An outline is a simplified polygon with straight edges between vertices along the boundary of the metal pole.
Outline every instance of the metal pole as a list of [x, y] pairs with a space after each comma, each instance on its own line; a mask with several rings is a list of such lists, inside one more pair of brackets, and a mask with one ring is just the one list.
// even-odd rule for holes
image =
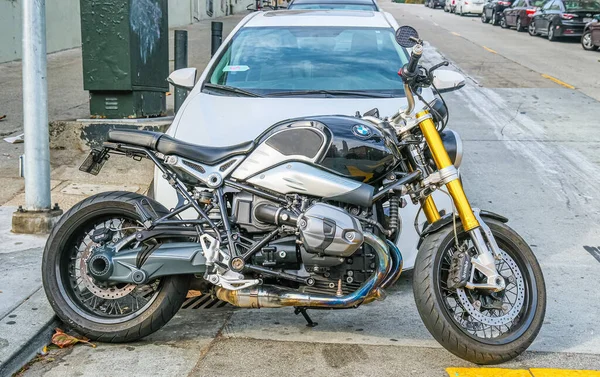
[[211, 56], [215, 56], [214, 55], [222, 44], [222, 37], [223, 23], [214, 21], [212, 22], [211, 23]]
[[[185, 30], [175, 30], [175, 40], [174, 53], [175, 57], [174, 66], [175, 70], [189, 67], [188, 66], [188, 32]], [[187, 96], [188, 90], [181, 88], [175, 88], [175, 96], [174, 101], [175, 113], [177, 113], [185, 100]]]
[[47, 103], [47, 92], [46, 37], [45, 0], [23, 0], [22, 12], [23, 22], [22, 54], [23, 84], [23, 107], [25, 167], [24, 171], [25, 183], [25, 206], [27, 211], [40, 211], [49, 210], [51, 205], [50, 186], [50, 162], [48, 116]]

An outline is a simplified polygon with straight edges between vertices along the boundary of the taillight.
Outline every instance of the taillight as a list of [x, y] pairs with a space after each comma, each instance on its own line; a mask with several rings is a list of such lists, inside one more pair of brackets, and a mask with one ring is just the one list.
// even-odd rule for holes
[[499, 1], [498, 4], [504, 6], [510, 6], [511, 4], [510, 2], [506, 1]]
[[567, 20], [571, 20], [571, 19], [579, 17], [575, 14], [571, 14], [565, 13], [566, 14], [562, 14], [561, 17], [562, 18]]
[[526, 13], [528, 17], [533, 17], [534, 14], [537, 10], [537, 8], [532, 8], [534, 9], [526, 9]]
[[470, 3], [467, 1], [465, 1], [464, 4], [467, 5]]

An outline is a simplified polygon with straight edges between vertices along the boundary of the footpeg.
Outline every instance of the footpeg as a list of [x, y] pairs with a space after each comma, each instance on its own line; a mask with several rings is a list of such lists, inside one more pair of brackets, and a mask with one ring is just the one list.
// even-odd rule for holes
[[458, 251], [453, 255], [450, 267], [447, 283], [448, 288], [451, 289], [464, 288], [469, 281], [470, 275], [472, 268], [471, 258], [470, 254], [466, 251]]

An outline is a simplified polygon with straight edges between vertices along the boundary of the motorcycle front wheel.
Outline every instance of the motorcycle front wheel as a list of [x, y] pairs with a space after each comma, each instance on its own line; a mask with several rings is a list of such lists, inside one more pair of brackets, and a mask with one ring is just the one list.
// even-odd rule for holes
[[135, 208], [135, 203], [141, 201], [150, 204], [158, 216], [166, 215], [169, 211], [154, 200], [135, 193], [127, 192], [107, 192], [90, 197], [77, 204], [64, 215], [53, 229], [45, 247], [42, 263], [42, 282], [49, 302], [60, 319], [81, 334], [93, 340], [108, 342], [127, 342], [136, 340], [156, 331], [168, 322], [179, 309], [185, 299], [190, 283], [190, 277], [185, 275], [161, 277], [141, 285], [121, 283], [114, 284], [95, 281], [87, 272], [87, 260], [95, 247], [102, 246], [91, 240], [95, 234], [106, 232], [107, 236], [101, 245], [114, 244], [143, 227]]
[[[474, 256], [475, 251], [468, 235], [457, 221], [457, 243], [452, 223], [425, 238], [420, 248], [415, 264], [413, 279], [413, 289], [417, 307], [424, 324], [435, 339], [446, 349], [460, 358], [478, 364], [496, 364], [508, 361], [518, 356], [528, 348], [539, 332], [544, 319], [546, 304], [546, 294], [544, 280], [538, 261], [530, 248], [518, 234], [504, 223], [490, 219], [485, 219], [493, 234], [501, 250], [502, 260], [496, 261], [496, 269], [505, 278], [506, 287], [504, 291], [496, 293], [480, 290], [470, 290], [466, 288], [448, 289], [447, 282], [452, 256], [458, 252], [467, 252]], [[475, 277], [482, 280], [484, 278], [477, 270]]]

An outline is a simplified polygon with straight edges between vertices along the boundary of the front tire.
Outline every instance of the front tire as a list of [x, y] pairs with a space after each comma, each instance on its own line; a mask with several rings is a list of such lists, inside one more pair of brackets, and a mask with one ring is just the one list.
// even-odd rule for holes
[[522, 26], [522, 22], [520, 17], [517, 17], [516, 24], [516, 31], [518, 32], [522, 32], [524, 31], [524, 27]]
[[528, 28], [528, 32], [530, 36], [536, 36], [538, 35], [536, 30], [535, 21], [532, 20], [529, 25]]
[[548, 28], [547, 35], [549, 41], [552, 42], [557, 41], [557, 36], [556, 38], [554, 26], [553, 24], [550, 24]]
[[[543, 276], [539, 264], [530, 248], [518, 234], [506, 225], [496, 220], [486, 219], [486, 223], [490, 228], [503, 253], [504, 259], [496, 263], [500, 272], [508, 281], [504, 296], [500, 299], [492, 294], [463, 289], [464, 299], [454, 298], [455, 306], [451, 305], [452, 291], [446, 287], [447, 272], [443, 271], [452, 254], [451, 249], [456, 248], [452, 223], [435, 233], [427, 236], [421, 245], [415, 264], [413, 280], [413, 289], [417, 307], [424, 324], [436, 340], [449, 351], [459, 357], [476, 364], [498, 364], [515, 358], [529, 347], [539, 332], [544, 319], [546, 304], [546, 294]], [[475, 320], [475, 313], [491, 323], [512, 313], [505, 302], [511, 302], [507, 295], [516, 288], [513, 303], [521, 302], [521, 307], [516, 307], [514, 319], [506, 318], [506, 324], [494, 326]], [[469, 236], [458, 224], [458, 240], [468, 240]], [[505, 262], [509, 273], [516, 267], [520, 272], [506, 278], [506, 270], [499, 268]], [[477, 313], [463, 305], [462, 299], [473, 303]], [[493, 307], [501, 304], [501, 309]], [[505, 326], [507, 332], [501, 332]]]
[[588, 51], [594, 51], [598, 50], [599, 46], [597, 46], [593, 45], [591, 34], [591, 30], [590, 32], [589, 30], [584, 33], [582, 37], [581, 42], [583, 49], [587, 50]]
[[491, 24], [495, 26], [498, 25], [498, 16], [496, 11], [492, 11], [492, 15]]
[[99, 283], [85, 273], [86, 259], [97, 244], [91, 241], [90, 235], [99, 229], [119, 229], [109, 237], [106, 243], [117, 242], [139, 225], [140, 221], [134, 206], [140, 200], [148, 201], [160, 217], [169, 211], [157, 202], [139, 194], [128, 192], [109, 192], [95, 195], [78, 203], [65, 214], [54, 228], [46, 244], [42, 264], [42, 281], [49, 302], [60, 319], [81, 334], [93, 340], [109, 342], [130, 342], [146, 336], [156, 331], [168, 322], [179, 309], [185, 299], [190, 283], [190, 277], [185, 275], [162, 277], [144, 285]]

